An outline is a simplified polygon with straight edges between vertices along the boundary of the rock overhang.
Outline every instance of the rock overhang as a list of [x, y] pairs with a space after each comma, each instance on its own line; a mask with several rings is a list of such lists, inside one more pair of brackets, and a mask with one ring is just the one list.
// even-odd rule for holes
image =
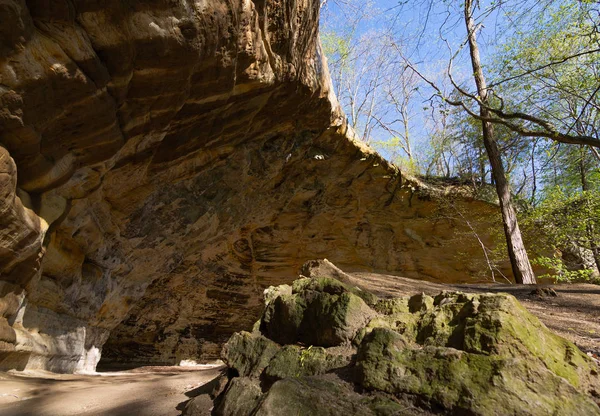
[[[11, 16], [1, 38], [0, 73], [0, 130], [1, 160], [9, 164], [0, 177], [3, 213], [0, 240], [1, 325], [0, 366], [4, 368], [39, 368], [67, 372], [93, 369], [107, 339], [106, 358], [127, 363], [176, 363], [184, 358], [216, 358], [222, 344], [235, 330], [249, 328], [261, 309], [263, 288], [286, 281], [307, 259], [327, 257], [346, 267], [437, 278], [469, 275], [474, 269], [454, 257], [452, 225], [430, 220], [437, 206], [418, 185], [352, 138], [336, 102], [318, 40], [318, 0], [299, 1], [187, 2], [183, 1], [121, 2], [58, 1], [52, 2], [13, 0], [0, 5], [0, 16]], [[461, 202], [486, 209], [485, 204], [466, 199]]]

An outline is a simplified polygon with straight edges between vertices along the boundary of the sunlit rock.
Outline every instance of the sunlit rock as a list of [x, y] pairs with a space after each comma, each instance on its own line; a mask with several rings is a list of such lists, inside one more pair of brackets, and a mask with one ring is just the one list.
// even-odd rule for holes
[[[466, 294], [455, 292], [444, 292], [433, 298], [420, 294], [411, 297], [379, 300], [370, 311], [369, 316], [353, 338], [340, 338], [327, 350], [303, 339], [283, 340], [268, 327], [276, 322], [286, 326], [286, 319], [276, 319], [278, 314], [287, 315], [288, 309], [269, 309], [287, 294], [268, 300], [260, 326], [261, 332], [235, 334], [230, 342], [238, 346], [233, 355], [230, 347], [223, 348], [223, 359], [230, 369], [237, 370], [240, 362], [260, 362], [260, 367], [253, 366], [254, 371], [230, 371], [229, 385], [216, 401], [218, 415], [251, 414], [271, 415], [287, 413], [340, 415], [353, 414], [391, 415], [395, 414], [422, 415], [436, 414], [505, 415], [525, 414], [530, 415], [600, 415], [600, 376], [597, 364], [570, 342], [552, 333], [535, 317], [525, 310], [513, 296], [506, 294]], [[305, 305], [322, 296], [339, 296], [352, 293], [356, 288], [340, 282], [323, 284], [322, 277], [297, 280], [292, 285], [311, 289], [295, 293]], [[352, 312], [335, 308], [319, 309], [320, 326], [315, 324], [313, 340], [325, 339]], [[236, 413], [242, 399], [237, 389], [240, 384], [262, 386], [262, 391], [253, 390], [252, 400], [243, 400], [243, 413]], [[313, 321], [312, 310], [297, 307], [298, 322]], [[254, 345], [271, 345], [271, 353], [267, 355]], [[281, 344], [268, 344], [267, 336]], [[243, 344], [235, 341], [241, 337], [246, 340]]]
[[[261, 312], [263, 290], [287, 282], [307, 259], [327, 258], [350, 271], [369, 270], [428, 279], [463, 280], [484, 270], [477, 241], [458, 241], [462, 225], [440, 214], [435, 190], [407, 177], [353, 138], [336, 103], [318, 39], [319, 1], [228, 2], [223, 0], [200, 1], [39, 1], [7, 0], [0, 7], [0, 368], [92, 371], [100, 356], [107, 364], [176, 364], [184, 360], [215, 360], [223, 344], [238, 329], [250, 330]], [[457, 197], [454, 204], [485, 215], [494, 208], [468, 198]]]

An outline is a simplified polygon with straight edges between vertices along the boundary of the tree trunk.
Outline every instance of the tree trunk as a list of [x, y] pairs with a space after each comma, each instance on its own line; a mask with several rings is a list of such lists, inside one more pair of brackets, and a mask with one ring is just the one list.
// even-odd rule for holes
[[[595, 237], [595, 232], [593, 224], [588, 224], [586, 227], [587, 234], [590, 244], [590, 249], [592, 253], [597, 270], [600, 272], [600, 247], [597, 243]], [[585, 155], [584, 151], [585, 149], [583, 145], [580, 148], [580, 163], [579, 163], [582, 192], [586, 192], [589, 190], [589, 186], [587, 178], [586, 168], [584, 160]], [[588, 204], [588, 212], [590, 212], [589, 202], [586, 195], [586, 204]]]
[[[600, 247], [599, 247], [596, 245], [594, 245], [591, 249], [594, 261], [595, 267], [596, 265], [596, 270], [600, 272]], [[597, 274], [595, 274], [593, 268], [592, 269], [592, 273], [597, 276]]]
[[[482, 121], [483, 140], [490, 163], [492, 176], [495, 184], [502, 214], [504, 228], [508, 249], [508, 253], [516, 283], [523, 284], [536, 284], [536, 279], [529, 261], [517, 220], [516, 212], [512, 202], [511, 193], [502, 162], [501, 155], [494, 137], [493, 125], [489, 122]], [[487, 102], [487, 87], [481, 66], [480, 57], [476, 36], [476, 29], [474, 20], [472, 16], [473, 6], [472, 0], [465, 0], [465, 20], [474, 78], [477, 86], [478, 95], [483, 102]], [[483, 118], [490, 118], [489, 111], [480, 105], [480, 113]]]
[[408, 120], [408, 114], [406, 109], [403, 104], [402, 112], [401, 112], [404, 130], [404, 137], [406, 148], [406, 152], [410, 163], [411, 162], [412, 162], [413, 157], [412, 155], [412, 151], [410, 143], [409, 129]]
[[586, 172], [585, 157], [585, 147], [582, 145], [580, 145], [580, 156], [579, 163], [580, 175], [582, 190], [583, 192], [588, 191], [589, 188], [587, 178]]
[[477, 147], [478, 153], [479, 171], [480, 179], [482, 187], [486, 183], [486, 179], [485, 164], [483, 158], [483, 153], [482, 149], [478, 146]]
[[533, 145], [531, 156], [532, 178], [532, 191], [530, 200], [530, 204], [533, 206], [535, 204], [537, 187], [537, 177], [535, 163], [535, 152], [538, 141], [539, 140], [536, 140]]

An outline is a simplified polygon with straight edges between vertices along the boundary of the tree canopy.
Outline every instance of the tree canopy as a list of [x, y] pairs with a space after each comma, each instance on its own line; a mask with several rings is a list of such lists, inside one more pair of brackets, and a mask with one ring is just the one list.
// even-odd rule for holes
[[[322, 39], [329, 60], [338, 97], [358, 135], [409, 173], [424, 176], [459, 177], [476, 188], [496, 186], [501, 206], [511, 205], [526, 228], [533, 227], [544, 234], [542, 253], [534, 262], [558, 270], [557, 261], [563, 269], [588, 270], [567, 276], [597, 276], [600, 260], [598, 227], [592, 219], [600, 193], [600, 5], [591, 0], [503, 0], [463, 2], [420, 0], [366, 2], [331, 0], [324, 3]], [[588, 256], [597, 261], [569, 263], [565, 254], [575, 249], [582, 258]], [[507, 239], [510, 227], [503, 207]]]

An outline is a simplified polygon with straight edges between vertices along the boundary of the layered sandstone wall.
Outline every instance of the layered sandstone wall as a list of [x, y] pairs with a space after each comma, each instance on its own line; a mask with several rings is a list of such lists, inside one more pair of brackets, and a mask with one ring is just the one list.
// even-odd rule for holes
[[[414, 181], [407, 180], [392, 166], [351, 139], [331, 91], [330, 81], [318, 41], [319, 0], [155, 0], [151, 1], [9, 0], [0, 3], [0, 368], [39, 368], [65, 372], [94, 370], [102, 349], [110, 361], [133, 363], [175, 363], [182, 359], [215, 358], [223, 341], [234, 331], [250, 327], [261, 311], [263, 288], [286, 282], [306, 259], [327, 257], [349, 270], [370, 270], [414, 276], [454, 280], [475, 274], [477, 265], [457, 258], [456, 223], [435, 217], [440, 205]], [[462, 199], [455, 202], [474, 210], [489, 210], [483, 203]], [[477, 253], [476, 240], [460, 249]]]

